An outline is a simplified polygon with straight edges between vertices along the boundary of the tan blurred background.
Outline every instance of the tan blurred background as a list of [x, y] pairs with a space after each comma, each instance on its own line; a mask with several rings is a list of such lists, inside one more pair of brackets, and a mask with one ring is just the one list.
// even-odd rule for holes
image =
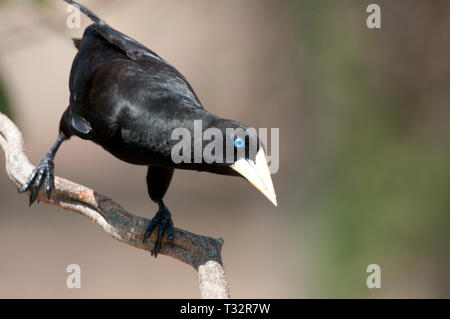
[[[382, 29], [370, 31], [366, 26], [366, 7], [371, 1], [350, 0], [284, 1], [252, 0], [130, 1], [84, 0], [83, 3], [116, 28], [145, 44], [180, 70], [188, 78], [206, 109], [223, 117], [235, 119], [254, 127], [280, 127], [280, 171], [273, 176], [279, 204], [277, 209], [244, 180], [211, 174], [177, 171], [166, 199], [177, 226], [194, 232], [224, 239], [223, 258], [234, 298], [373, 297], [450, 297], [450, 195], [449, 89], [450, 73], [449, 51], [450, 1], [376, 1], [382, 9]], [[188, 266], [165, 256], [151, 258], [149, 253], [129, 247], [109, 237], [87, 219], [44, 204], [27, 207], [27, 196], [19, 195], [4, 171], [4, 158], [0, 158], [0, 297], [81, 298], [172, 298], [199, 297], [196, 272]], [[0, 6], [0, 111], [9, 113], [23, 132], [29, 158], [36, 164], [56, 139], [59, 119], [68, 102], [68, 77], [75, 50], [69, 37], [80, 37], [89, 20], [82, 18], [82, 29], [69, 30], [66, 26], [66, 4], [61, 1], [1, 1]], [[74, 138], [62, 146], [55, 160], [56, 174], [86, 185], [113, 198], [131, 211], [150, 218], [157, 210], [147, 196], [145, 182], [146, 168], [122, 163], [92, 143]], [[366, 266], [373, 263], [380, 265], [382, 273], [382, 288], [371, 290], [366, 287]], [[81, 289], [67, 289], [65, 267], [72, 262], [81, 266]]]

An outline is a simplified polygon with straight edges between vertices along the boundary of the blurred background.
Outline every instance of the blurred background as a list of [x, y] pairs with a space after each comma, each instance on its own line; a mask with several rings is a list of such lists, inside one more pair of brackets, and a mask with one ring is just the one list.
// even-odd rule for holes
[[[130, 1], [84, 0], [84, 4], [115, 28], [145, 44], [181, 71], [188, 79], [207, 110], [226, 118], [232, 118], [257, 128], [280, 128], [280, 169], [273, 177], [279, 204], [277, 209], [244, 180], [203, 173], [177, 171], [166, 197], [175, 225], [193, 232], [224, 239], [223, 258], [234, 298], [371, 298], [450, 297], [450, 109], [450, 37], [450, 2], [446, 0], [346, 1], [193, 0], [189, 1], [137, 0]], [[87, 218], [44, 204], [27, 207], [28, 196], [20, 195], [5, 173], [3, 154], [0, 160], [0, 298], [193, 298], [200, 297], [195, 269], [168, 257], [151, 258], [149, 253], [129, 247], [108, 236]], [[61, 1], [0, 1], [0, 111], [10, 115], [24, 134], [27, 155], [36, 164], [56, 139], [60, 117], [69, 102], [68, 77], [75, 51], [70, 38], [79, 37], [90, 22], [82, 17], [82, 29], [67, 29], [67, 5]], [[145, 182], [146, 168], [122, 163], [92, 143], [75, 138], [63, 145], [56, 158], [56, 173], [110, 196], [132, 212], [150, 218], [158, 207], [148, 199]], [[66, 288], [66, 266], [73, 263], [81, 266], [81, 289]], [[374, 2], [381, 6], [381, 29], [368, 29], [366, 7]], [[366, 268], [370, 263], [381, 266], [381, 289], [368, 289]]]

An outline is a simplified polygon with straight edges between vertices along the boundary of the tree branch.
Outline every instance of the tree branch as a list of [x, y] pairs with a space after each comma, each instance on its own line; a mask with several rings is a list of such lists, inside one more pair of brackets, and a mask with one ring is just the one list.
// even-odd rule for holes
[[[119, 241], [137, 248], [151, 251], [156, 240], [156, 234], [154, 234], [144, 243], [142, 238], [151, 220], [131, 214], [111, 199], [87, 187], [59, 177], [55, 177], [55, 185], [49, 201], [42, 190], [39, 194], [38, 199], [43, 202], [76, 212], [89, 218], [100, 226], [107, 233]], [[223, 240], [195, 234], [182, 229], [174, 228], [172, 244], [167, 244], [165, 237], [160, 254], [170, 256], [194, 267], [198, 272], [200, 288], [202, 298], [230, 298], [229, 289], [221, 259], [221, 251]], [[34, 168], [24, 153], [22, 134], [11, 120], [5, 115], [0, 112], [0, 145], [5, 153], [6, 163], [6, 172], [19, 189], [27, 180]]]

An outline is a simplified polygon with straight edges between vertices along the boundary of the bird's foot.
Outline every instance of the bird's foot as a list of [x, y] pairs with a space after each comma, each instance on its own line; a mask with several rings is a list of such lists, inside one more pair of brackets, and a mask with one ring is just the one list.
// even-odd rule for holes
[[145, 242], [148, 237], [150, 237], [154, 229], [158, 226], [157, 231], [157, 239], [151, 252], [152, 256], [154, 255], [156, 257], [160, 250], [162, 245], [162, 238], [167, 231], [167, 243], [171, 243], [173, 236], [173, 222], [169, 210], [164, 206], [159, 209], [157, 213], [151, 221], [151, 222], [145, 233], [143, 241]]
[[54, 185], [54, 164], [53, 160], [49, 156], [45, 156], [35, 168], [30, 176], [28, 180], [18, 191], [22, 193], [30, 190], [31, 192], [29, 199], [29, 207], [36, 201], [40, 188], [45, 181], [45, 191], [48, 199], [50, 199], [51, 191]]

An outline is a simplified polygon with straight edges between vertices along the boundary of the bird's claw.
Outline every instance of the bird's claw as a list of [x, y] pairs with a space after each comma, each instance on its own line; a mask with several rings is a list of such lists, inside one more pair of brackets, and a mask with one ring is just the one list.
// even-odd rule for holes
[[167, 242], [170, 243], [173, 238], [173, 222], [169, 210], [165, 207], [159, 209], [157, 213], [151, 221], [151, 222], [145, 233], [143, 241], [150, 237], [154, 229], [158, 226], [157, 231], [157, 239], [151, 252], [152, 256], [156, 257], [160, 250], [162, 245], [162, 238], [167, 231]]
[[28, 180], [18, 191], [21, 193], [28, 191], [32, 192], [31, 193], [29, 199], [29, 206], [31, 206], [36, 200], [39, 193], [39, 189], [45, 181], [45, 190], [47, 198], [50, 199], [51, 191], [54, 185], [54, 164], [52, 159], [48, 157], [44, 157], [41, 161], [35, 168], [30, 176]]

